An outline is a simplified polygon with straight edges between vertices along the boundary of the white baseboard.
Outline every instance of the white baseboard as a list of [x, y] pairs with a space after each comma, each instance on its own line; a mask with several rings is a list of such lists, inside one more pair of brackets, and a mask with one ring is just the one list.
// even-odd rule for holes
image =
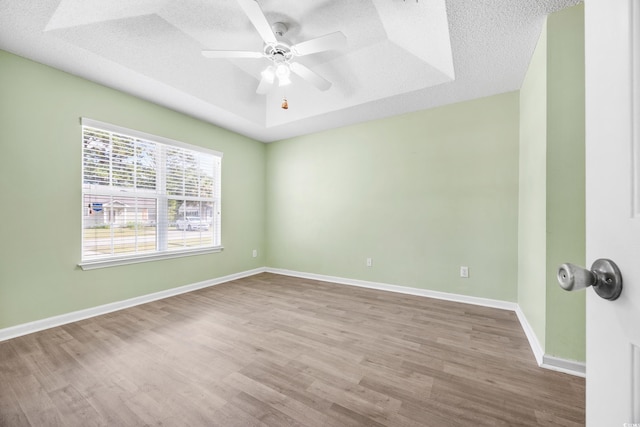
[[162, 299], [235, 280], [264, 272], [321, 281], [412, 295], [507, 310], [515, 312], [525, 333], [538, 365], [545, 368], [573, 375], [585, 377], [585, 363], [563, 359], [545, 354], [534, 332], [518, 304], [511, 302], [442, 292], [396, 285], [330, 276], [275, 268], [262, 267], [200, 282], [120, 301], [39, 320], [6, 328], [0, 330], [0, 342], [13, 338], [51, 328]]
[[583, 362], [576, 361], [560, 358], [554, 356], [544, 355], [543, 359], [543, 363], [539, 365], [544, 368], [577, 376], [581, 377], [586, 378], [586, 364]]
[[537, 363], [540, 367], [581, 377], [585, 377], [586, 369], [584, 363], [546, 355], [535, 333], [518, 304], [511, 302], [428, 290], [374, 282], [323, 275], [275, 268], [266, 268], [266, 272], [308, 279], [360, 287], [407, 294], [457, 302], [514, 311], [524, 331]]
[[524, 313], [519, 306], [518, 306], [515, 312], [519, 321], [528, 340], [536, 361], [539, 366], [542, 366], [543, 362], [544, 354], [544, 350], [541, 345], [532, 327], [528, 321]]
[[2, 329], [0, 329], [0, 342], [6, 340], [39, 331], [101, 315], [131, 307], [204, 288], [265, 272], [266, 268], [262, 267], [256, 269], [250, 270], [196, 283], [174, 288], [158, 292], [98, 306], [51, 317]]
[[489, 299], [442, 292], [382, 283], [315, 274], [275, 268], [267, 268], [266, 272], [308, 279], [334, 283], [360, 287], [387, 291], [405, 294], [427, 297], [437, 299], [476, 305], [513, 311], [517, 308], [517, 304], [500, 300]]
[[529, 323], [524, 313], [518, 305], [516, 310], [516, 314], [528, 340], [538, 365], [540, 367], [581, 377], [586, 377], [586, 366], [584, 362], [575, 361], [552, 356], [545, 354], [543, 349], [533, 329]]

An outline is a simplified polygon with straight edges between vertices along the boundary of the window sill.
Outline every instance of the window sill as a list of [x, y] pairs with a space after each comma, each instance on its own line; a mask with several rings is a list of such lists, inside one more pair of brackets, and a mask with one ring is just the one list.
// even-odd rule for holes
[[183, 257], [221, 252], [225, 249], [221, 246], [201, 249], [195, 249], [186, 251], [166, 252], [147, 255], [121, 257], [117, 258], [102, 259], [83, 261], [77, 265], [83, 270], [90, 270], [102, 268], [155, 261]]

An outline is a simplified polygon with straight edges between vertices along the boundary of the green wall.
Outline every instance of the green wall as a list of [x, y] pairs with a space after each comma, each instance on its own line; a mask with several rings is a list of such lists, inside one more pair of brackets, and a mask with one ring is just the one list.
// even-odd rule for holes
[[547, 354], [575, 360], [585, 360], [585, 324], [586, 292], [570, 293], [563, 291], [558, 285], [556, 276], [558, 266], [566, 261], [584, 266], [586, 256], [585, 227], [585, 94], [584, 61], [584, 4], [580, 5], [553, 14], [548, 17], [547, 124], [547, 234], [546, 304], [547, 321], [545, 350]]
[[546, 166], [547, 144], [547, 27], [545, 23], [520, 91], [520, 146], [519, 169], [519, 212], [518, 235], [518, 303], [542, 346], [544, 347], [546, 327], [546, 268], [546, 197], [547, 171]]
[[[276, 142], [267, 146], [267, 260], [270, 267], [392, 284], [516, 302], [517, 294], [518, 127], [518, 93], [514, 92]], [[470, 268], [470, 278], [459, 278], [459, 267], [464, 265]], [[373, 267], [366, 267], [365, 259], [373, 258]]]
[[[263, 144], [158, 106], [5, 52], [0, 51], [0, 188], [2, 204], [0, 214], [0, 329], [48, 317], [265, 266], [264, 211], [265, 148]], [[223, 205], [222, 218], [224, 252], [88, 271], [81, 271], [76, 265], [80, 260], [81, 222], [81, 130], [78, 119], [83, 116], [224, 152], [222, 180]], [[260, 256], [252, 259], [251, 249], [258, 249]]]
[[585, 86], [584, 77], [584, 10], [582, 4], [550, 15], [544, 28], [520, 93], [520, 198], [519, 215], [518, 302], [534, 331], [546, 355], [581, 361], [585, 361], [585, 292], [567, 293], [559, 287], [556, 276], [558, 266], [565, 262], [585, 265], [585, 130], [584, 107]]

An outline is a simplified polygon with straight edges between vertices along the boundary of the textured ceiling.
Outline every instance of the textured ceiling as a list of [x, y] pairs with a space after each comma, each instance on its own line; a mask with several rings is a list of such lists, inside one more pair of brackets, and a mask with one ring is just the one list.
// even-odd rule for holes
[[[347, 38], [347, 47], [294, 59], [333, 83], [329, 90], [321, 91], [294, 74], [291, 85], [273, 88], [265, 95], [256, 94], [262, 71], [270, 64], [268, 59], [212, 59], [201, 56], [201, 50], [263, 50], [263, 41], [236, 0], [184, 0], [179, 2], [168, 0], [0, 0], [0, 48], [159, 104], [262, 141], [271, 141], [345, 125], [519, 89], [541, 29], [544, 16], [560, 9], [577, 4], [577, 0], [258, 0], [269, 23], [282, 22], [289, 28], [284, 37], [294, 44], [340, 30]], [[284, 95], [288, 98], [290, 109], [282, 110], [279, 104]]]

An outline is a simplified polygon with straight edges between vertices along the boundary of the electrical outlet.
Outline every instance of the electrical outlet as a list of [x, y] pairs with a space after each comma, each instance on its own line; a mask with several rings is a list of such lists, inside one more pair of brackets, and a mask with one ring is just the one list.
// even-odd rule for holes
[[372, 267], [372, 258], [367, 258], [366, 261], [366, 266], [368, 267]]
[[465, 266], [461, 266], [460, 269], [460, 277], [464, 278], [468, 278], [469, 276], [469, 267]]
[[258, 252], [257, 249], [254, 249], [252, 252], [252, 257], [255, 258], [258, 256]]

